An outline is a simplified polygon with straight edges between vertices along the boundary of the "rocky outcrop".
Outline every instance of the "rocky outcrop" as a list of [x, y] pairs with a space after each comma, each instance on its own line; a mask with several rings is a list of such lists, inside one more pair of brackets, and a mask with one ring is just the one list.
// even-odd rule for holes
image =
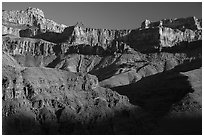
[[188, 18], [168, 19], [164, 19], [160, 21], [152, 22], [150, 20], [146, 20], [142, 22], [141, 27], [142, 29], [147, 28], [157, 27], [161, 26], [170, 28], [174, 29], [185, 30], [185, 29], [198, 30], [202, 29], [202, 24], [201, 20], [200, 20], [195, 17], [186, 17]]
[[[128, 46], [136, 50], [142, 51], [154, 49], [158, 49], [161, 50], [162, 48], [175, 46], [182, 42], [188, 42], [200, 40], [202, 39], [202, 30], [200, 21], [194, 17], [190, 17], [188, 18], [181, 18], [173, 20], [172, 19], [164, 20], [157, 22], [152, 23], [147, 21], [141, 25], [141, 28], [133, 30], [117, 30], [97, 29], [87, 28], [82, 24], [76, 24], [73, 28], [73, 32], [70, 36], [68, 43], [76, 45], [81, 45], [83, 44], [92, 46], [96, 46], [96, 45], [101, 47], [105, 50], [109, 50], [113, 52], [122, 52], [128, 50]], [[146, 22], [146, 26], [144, 25]]]
[[3, 34], [11, 34], [22, 37], [35, 38], [42, 39], [50, 42], [57, 43], [66, 43], [69, 45], [88, 45], [92, 47], [102, 47], [103, 50], [107, 50], [107, 48], [111, 51], [115, 52], [120, 51], [127, 49], [127, 45], [125, 43], [121, 43], [117, 41], [114, 40], [121, 37], [122, 37], [130, 33], [131, 30], [117, 30], [99, 29], [87, 28], [81, 23], [77, 23], [76, 25], [68, 27], [65, 25], [58, 24], [55, 22], [51, 20], [45, 18], [42, 10], [35, 8], [27, 8], [29, 9], [18, 11], [3, 11], [2, 17], [3, 27]]
[[42, 55], [47, 56], [53, 54], [54, 54], [54, 52], [53, 47], [57, 44], [52, 43], [42, 40], [38, 39], [22, 38], [13, 38], [5, 36], [4, 38], [3, 36], [3, 42], [2, 46], [3, 50], [4, 51], [11, 54], [12, 55], [17, 55], [15, 54], [22, 55], [30, 54], [34, 56], [37, 55]]
[[2, 49], [3, 51], [8, 53], [14, 57], [19, 63], [26, 67], [27, 66], [46, 66], [56, 58], [58, 54], [58, 51], [55, 49], [57, 45], [53, 43], [45, 41], [40, 39], [22, 38], [13, 37], [7, 36], [5, 36], [1, 39], [3, 40], [2, 45]]
[[[78, 133], [87, 134], [93, 134], [106, 131], [111, 134], [119, 133], [120, 128], [117, 127], [117, 118], [122, 117], [120, 116], [131, 117], [128, 115], [140, 113], [139, 108], [130, 104], [128, 98], [120, 95], [112, 90], [103, 88], [98, 85], [98, 81], [96, 77], [91, 75], [85, 75], [78, 73], [74, 73], [55, 69], [31, 67], [18, 70], [14, 67], [7, 64], [3, 64], [3, 89], [2, 93], [3, 99], [3, 108], [2, 112], [3, 116], [3, 134], [80, 134]], [[96, 127], [89, 128], [90, 124], [96, 125]], [[123, 112], [127, 113], [127, 116], [121, 113]], [[104, 124], [108, 126], [107, 128], [103, 127]], [[104, 122], [102, 126], [100, 122]], [[77, 128], [81, 128], [79, 132]], [[126, 123], [126, 119], [125, 121], [121, 123]], [[134, 130], [135, 126], [131, 129]], [[108, 119], [112, 119], [109, 122]], [[26, 123], [29, 121], [30, 124]]]
[[187, 18], [181, 18], [173, 20], [172, 19], [164, 20], [158, 22], [154, 22], [146, 21], [142, 23], [141, 28], [133, 30], [117, 30], [97, 29], [86, 28], [83, 24], [76, 24], [73, 28], [73, 32], [70, 36], [69, 42], [68, 43], [76, 45], [80, 45], [85, 44], [83, 45], [97, 46], [95, 45], [102, 47], [102, 49], [111, 51], [112, 53], [117, 52], [122, 52], [129, 49], [129, 46], [135, 50], [144, 51], [155, 49], [161, 50], [162, 48], [176, 46], [180, 43], [185, 42], [190, 42], [199, 40], [203, 39], [201, 33], [202, 33], [201, 22], [197, 18], [193, 17]]
[[40, 35], [36, 35], [35, 38], [39, 38], [56, 43], [59, 43], [63, 45], [66, 45], [66, 47], [72, 47], [77, 50], [81, 49], [79, 48], [83, 46], [85, 47], [83, 49], [89, 48], [89, 53], [87, 50], [86, 54], [94, 53], [97, 54], [101, 54], [105, 51], [113, 53], [116, 52], [122, 52], [128, 49], [129, 48], [127, 44], [121, 41], [117, 41], [122, 37], [124, 37], [127, 35], [132, 31], [130, 30], [117, 30], [99, 29], [89, 28], [85, 27], [82, 23], [77, 23], [76, 25], [65, 28], [63, 32], [61, 33], [54, 33], [50, 32], [41, 34]]
[[110, 45], [113, 41], [114, 40], [118, 38], [123, 37], [129, 34], [131, 30], [117, 30], [99, 29], [87, 28], [81, 23], [77, 23], [74, 28], [74, 30], [71, 39], [73, 39], [72, 43], [76, 45], [81, 44], [87, 44], [93, 46], [97, 44], [102, 46], [104, 49], [108, 48], [104, 46]]
[[147, 20], [146, 20], [142, 23], [141, 28], [134, 30], [131, 31], [130, 35], [128, 35], [128, 40], [125, 42], [127, 43], [133, 48], [140, 51], [144, 52], [150, 50], [157, 49], [160, 51], [164, 48], [168, 47], [179, 46], [180, 43], [185, 42], [190, 42], [200, 40], [202, 39], [202, 29], [200, 23], [197, 18], [193, 17], [188, 17], [190, 18], [182, 18], [174, 20], [168, 19], [170, 20], [162, 20], [158, 22], [151, 22]]
[[[202, 56], [202, 51], [201, 53], [202, 45], [202, 41], [197, 41], [193, 42], [180, 44], [177, 48], [171, 48], [167, 49], [162, 52], [154, 52], [147, 54], [136, 53], [134, 54], [123, 54], [119, 57], [117, 61], [113, 62], [109, 62], [107, 66], [103, 63], [102, 62], [93, 69], [90, 73], [95, 75], [99, 78], [100, 82], [100, 85], [106, 87], [115, 87], [119, 86], [126, 85], [137, 82], [138, 81], [145, 77], [146, 77], [159, 73], [171, 70], [172, 69], [179, 65], [201, 60]], [[114, 58], [116, 57], [111, 57]]]
[[[2, 23], [5, 25], [7, 25], [11, 23], [22, 25], [26, 25], [28, 28], [31, 27], [37, 27], [34, 29], [35, 28], [30, 29], [34, 31], [33, 33], [35, 34], [36, 32], [36, 35], [39, 34], [47, 32], [52, 32], [61, 33], [67, 26], [62, 24], [58, 24], [55, 22], [51, 20], [45, 18], [44, 15], [43, 11], [39, 9], [35, 8], [33, 8], [29, 7], [29, 8], [25, 10], [15, 11], [14, 10], [8, 11], [3, 11], [2, 14]], [[28, 33], [27, 35], [20, 33], [23, 36], [30, 36], [32, 35]], [[23, 30], [26, 28], [22, 29]]]
[[7, 26], [3, 25], [2, 26], [2, 35], [6, 35], [9, 34], [14, 35], [18, 37], [19, 37], [19, 33], [20, 29]]

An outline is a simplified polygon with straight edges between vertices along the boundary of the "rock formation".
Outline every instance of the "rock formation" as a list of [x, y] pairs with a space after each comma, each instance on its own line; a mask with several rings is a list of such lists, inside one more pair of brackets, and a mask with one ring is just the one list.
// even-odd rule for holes
[[[160, 21], [154, 22], [147, 20], [141, 23], [141, 27], [133, 30], [115, 30], [88, 28], [80, 22], [70, 26], [59, 24], [49, 19], [46, 19], [42, 10], [35, 8], [29, 8], [25, 10], [15, 11], [2, 11], [2, 104], [3, 134], [195, 134], [201, 134], [201, 123], [199, 120], [195, 125], [198, 129], [189, 129], [190, 132], [180, 129], [178, 133], [174, 127], [168, 127], [165, 123], [180, 118], [179, 114], [186, 115], [188, 122], [188, 117], [194, 119], [194, 115], [201, 117], [202, 101], [201, 81], [202, 57], [202, 20], [195, 17], [191, 17], [174, 19], [165, 19]], [[181, 122], [174, 122], [175, 125], [186, 126]]]
[[51, 20], [47, 19], [45, 19], [43, 11], [39, 9], [35, 8], [33, 8], [29, 7], [29, 8], [25, 10], [15, 11], [14, 10], [8, 11], [3, 11], [2, 14], [2, 18], [3, 26], [5, 22], [5, 26], [6, 25], [10, 23], [10, 22], [15, 24], [18, 25], [25, 25], [29, 27], [34, 26], [32, 27], [37, 27], [39, 29], [39, 33], [47, 32], [47, 31], [59, 33], [63, 31], [66, 26], [66, 25], [61, 24], [57, 24], [57, 23]]
[[132, 31], [128, 38], [127, 44], [128, 43], [133, 46], [131, 46], [131, 47], [137, 50], [143, 51], [147, 50], [156, 49], [162, 50], [162, 48], [176, 46], [183, 42], [190, 42], [199, 40], [203, 39], [202, 38], [201, 32], [202, 34], [201, 22], [195, 17], [190, 17], [186, 18], [182, 18], [171, 20], [173, 19], [167, 19], [156, 22], [152, 22], [148, 20], [146, 20], [142, 23], [140, 28]]

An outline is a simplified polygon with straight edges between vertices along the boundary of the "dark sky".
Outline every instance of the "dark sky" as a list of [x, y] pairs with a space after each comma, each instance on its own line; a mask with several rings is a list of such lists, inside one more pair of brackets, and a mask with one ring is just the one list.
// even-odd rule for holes
[[66, 2], [49, 2], [51, 3], [45, 2], [31, 2], [27, 3], [23, 2], [14, 3], [8, 2], [9, 3], [3, 2], [2, 7], [3, 10], [18, 10], [25, 9], [28, 7], [33, 7], [41, 9], [44, 11], [45, 17], [53, 20], [59, 23], [65, 24], [69, 26], [77, 23], [78, 22], [83, 22], [84, 25], [88, 27], [97, 28], [121, 29], [129, 29], [138, 28], [143, 20], [148, 19], [152, 21], [157, 21], [166, 18], [175, 18], [184, 17], [195, 16], [202, 19], [202, 2], [196, 2], [194, 3], [190, 2], [186, 3], [182, 2], [181, 3], [175, 2], [164, 2], [160, 3], [156, 2], [153, 3], [149, 2], [131, 2], [123, 3], [125, 2], [110, 3], [100, 2], [92, 3], [88, 2], [84, 3], [80, 2], [76, 3]]

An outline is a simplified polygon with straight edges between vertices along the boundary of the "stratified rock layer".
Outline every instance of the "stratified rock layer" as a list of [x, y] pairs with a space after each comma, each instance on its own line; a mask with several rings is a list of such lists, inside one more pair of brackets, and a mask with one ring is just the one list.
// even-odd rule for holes
[[39, 32], [49, 31], [59, 33], [63, 31], [66, 26], [64, 25], [58, 24], [55, 22], [51, 20], [47, 19], [45, 19], [43, 11], [39, 9], [35, 8], [30, 8], [29, 6], [29, 8], [25, 10], [15, 11], [14, 10], [8, 11], [3, 11], [2, 14], [2, 20], [3, 24], [7, 25], [7, 23], [14, 23], [20, 25], [25, 25], [29, 27], [31, 26], [36, 27], [37, 27], [38, 30], [39, 28]]
[[[36, 8], [27, 8], [29, 9], [18, 11], [3, 11], [2, 14], [2, 80], [2, 96], [3, 134], [195, 134], [201, 134], [201, 123], [202, 97], [201, 83], [202, 55], [202, 20], [195, 17], [191, 17], [174, 19], [166, 19], [159, 21], [153, 22], [146, 20], [142, 23], [140, 28], [132, 30], [115, 30], [87, 28], [82, 23], [78, 23], [69, 27], [45, 18], [43, 11]], [[184, 115], [187, 119], [181, 120], [180, 114]], [[198, 129], [191, 128], [191, 124]], [[185, 128], [177, 128], [178, 125]], [[195, 115], [198, 116], [194, 121]]]

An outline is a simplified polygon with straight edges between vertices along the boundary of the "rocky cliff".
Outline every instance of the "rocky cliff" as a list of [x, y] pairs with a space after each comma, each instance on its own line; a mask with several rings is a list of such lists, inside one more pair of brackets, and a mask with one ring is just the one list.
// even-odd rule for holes
[[176, 19], [178, 18], [172, 19], [164, 19], [160, 21], [152, 22], [150, 20], [146, 20], [142, 22], [141, 27], [142, 28], [149, 28], [161, 26], [170, 28], [175, 29], [183, 30], [187, 29], [196, 30], [200, 30], [202, 29], [202, 25], [201, 20], [200, 20], [195, 17], [189, 17], [185, 18], [180, 18]]
[[45, 18], [44, 15], [43, 11], [39, 9], [35, 8], [32, 8], [30, 7], [25, 10], [15, 11], [14, 10], [8, 11], [3, 11], [2, 14], [2, 19], [3, 25], [8, 25], [6, 24], [13, 23], [19, 25], [26, 25], [28, 27], [34, 26], [37, 27], [38, 31], [42, 33], [43, 32], [47, 32], [47, 31], [59, 33], [63, 31], [66, 26], [66, 25], [61, 24], [57, 24], [57, 23], [51, 20]]
[[194, 17], [182, 18], [171, 20], [173, 19], [166, 19], [156, 22], [152, 22], [148, 20], [144, 21], [139, 29], [131, 30], [119, 30], [97, 29], [89, 28], [85, 27], [82, 23], [77, 23], [76, 25], [68, 27], [65, 25], [58, 24], [51, 20], [45, 18], [43, 11], [35, 8], [27, 8], [29, 9], [18, 11], [3, 11], [2, 17], [3, 21], [3, 34], [11, 34], [23, 37], [31, 37], [43, 39], [51, 42], [58, 43], [65, 43], [68, 45], [83, 45], [93, 47], [99, 47], [103, 50], [107, 50], [112, 53], [117, 52], [122, 52], [129, 49], [129, 45], [133, 49], [142, 51], [154, 49], [158, 49], [160, 50], [164, 47], [171, 47], [185, 41], [189, 42], [203, 39], [202, 38], [201, 33], [201, 21]]
[[144, 51], [155, 49], [162, 50], [162, 48], [176, 46], [183, 42], [190, 42], [199, 40], [203, 39], [202, 38], [201, 32], [202, 34], [201, 22], [195, 17], [187, 17], [189, 18], [170, 19], [166, 19], [156, 22], [152, 22], [148, 20], [146, 20], [142, 23], [140, 28], [136, 30], [133, 30], [129, 36], [128, 39], [127, 44], [128, 42], [131, 46], [131, 47], [137, 50]]
[[[198, 130], [188, 129], [191, 133], [181, 129], [177, 133], [168, 129], [174, 129], [174, 125], [169, 127], [163, 123], [175, 120], [175, 125], [186, 126], [192, 127], [188, 122], [189, 118], [194, 120], [194, 114], [200, 116], [202, 108], [201, 98], [202, 40], [202, 20], [195, 17], [191, 17], [174, 19], [165, 19], [160, 21], [152, 22], [148, 20], [143, 21], [140, 28], [132, 30], [116, 30], [88, 28], [80, 22], [70, 26], [63, 25], [46, 18], [42, 10], [35, 8], [29, 8], [25, 10], [15, 11], [2, 11], [2, 96], [3, 134], [178, 134], [190, 134], [192, 133], [201, 134], [200, 121], [193, 126], [198, 126]], [[180, 114], [186, 115], [187, 124], [179, 123]]]

